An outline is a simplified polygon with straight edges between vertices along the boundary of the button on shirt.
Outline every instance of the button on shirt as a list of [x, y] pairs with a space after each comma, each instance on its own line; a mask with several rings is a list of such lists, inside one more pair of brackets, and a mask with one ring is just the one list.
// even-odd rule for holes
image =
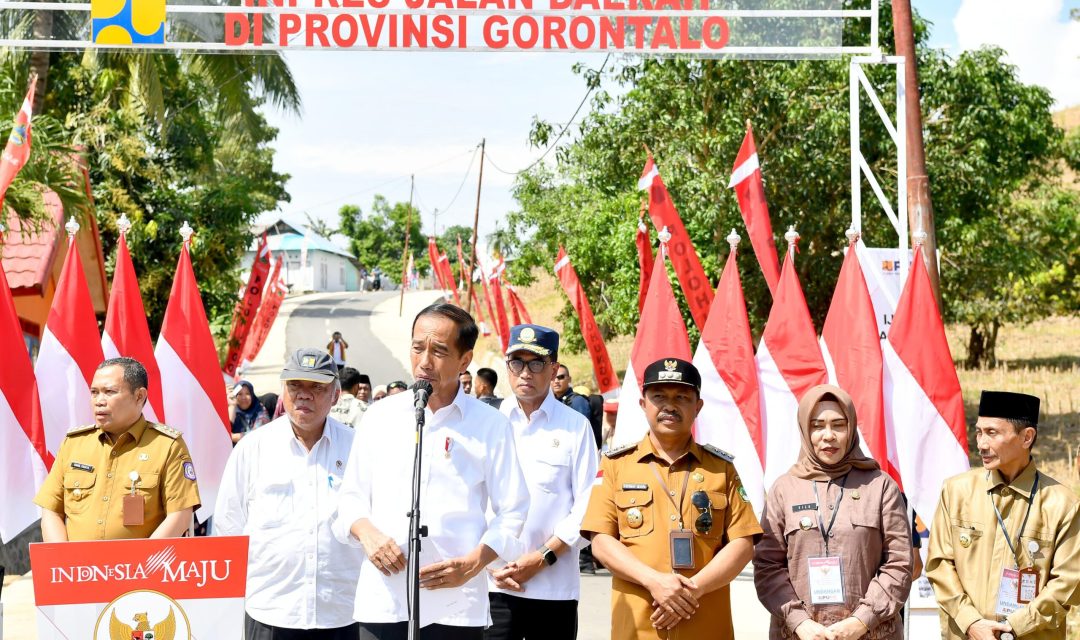
[[213, 527], [214, 535], [250, 535], [246, 610], [253, 619], [272, 626], [295, 629], [336, 628], [352, 624], [351, 611], [362, 554], [335, 539], [330, 528], [342, 479], [355, 435], [351, 429], [328, 417], [322, 436], [309, 451], [297, 440], [287, 414], [248, 434], [237, 445], [227, 462], [217, 499]]
[[[513, 434], [505, 416], [460, 390], [452, 403], [433, 413], [427, 409], [422, 444], [420, 512], [422, 525], [427, 525], [430, 534], [422, 543], [425, 555], [432, 549], [443, 559], [464, 556], [482, 542], [506, 561], [517, 559], [525, 550], [518, 539], [529, 508], [529, 495], [514, 448]], [[382, 533], [394, 539], [405, 553], [408, 540], [408, 516], [412, 492], [412, 472], [415, 449], [415, 425], [412, 393], [401, 393], [372, 404], [359, 425], [340, 497], [338, 520], [333, 527], [338, 539], [359, 546], [348, 530], [356, 520], [366, 518]], [[366, 558], [360, 570], [354, 618], [362, 622], [380, 623], [407, 621], [406, 571], [386, 577]], [[460, 588], [462, 609], [447, 613], [433, 622], [453, 626], [485, 626], [489, 624], [487, 574], [483, 571]], [[487, 522], [488, 508], [495, 515]]]
[[524, 585], [524, 593], [497, 589], [491, 580], [491, 591], [506, 593], [518, 597], [548, 600], [578, 600], [580, 585], [578, 558], [581, 548], [588, 544], [579, 533], [597, 471], [598, 455], [589, 423], [580, 413], [564, 405], [549, 391], [539, 408], [528, 418], [515, 399], [506, 399], [501, 409], [511, 422], [516, 448], [530, 496], [529, 512], [520, 538], [527, 552], [539, 549], [553, 535], [569, 545], [570, 550], [559, 558], [557, 563], [544, 568]]

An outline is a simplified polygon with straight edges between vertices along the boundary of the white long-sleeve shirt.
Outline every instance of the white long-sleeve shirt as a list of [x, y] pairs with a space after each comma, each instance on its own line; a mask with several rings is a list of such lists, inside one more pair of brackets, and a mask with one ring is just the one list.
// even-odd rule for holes
[[[432, 548], [441, 559], [464, 556], [482, 542], [508, 561], [515, 559], [524, 551], [518, 538], [529, 508], [529, 495], [515, 452], [512, 433], [506, 418], [493, 408], [461, 392], [461, 388], [451, 404], [435, 412], [425, 410], [420, 504], [421, 524], [427, 526], [430, 534], [421, 542], [426, 554]], [[339, 497], [338, 518], [332, 529], [339, 540], [359, 546], [349, 530], [357, 520], [365, 518], [406, 551], [415, 441], [415, 425], [412, 393], [400, 393], [371, 404], [356, 432], [356, 440]], [[408, 620], [405, 571], [386, 577], [365, 557], [356, 587], [354, 618], [362, 622], [384, 623]], [[485, 626], [489, 624], [486, 572], [482, 572], [457, 590], [461, 606], [431, 621], [449, 626]], [[423, 613], [425, 596], [421, 589], [421, 608]], [[488, 523], [488, 507], [495, 516]]]
[[253, 619], [268, 625], [294, 629], [335, 628], [351, 624], [356, 581], [362, 559], [354, 548], [337, 541], [330, 528], [354, 436], [353, 430], [328, 417], [322, 436], [308, 452], [293, 433], [288, 416], [283, 416], [247, 434], [235, 447], [226, 465], [216, 502], [212, 534], [250, 536], [246, 609]]
[[544, 567], [525, 584], [523, 593], [498, 589], [491, 580], [490, 590], [526, 598], [549, 600], [579, 600], [580, 586], [578, 557], [582, 548], [588, 544], [580, 535], [581, 523], [585, 514], [598, 466], [598, 454], [589, 422], [581, 413], [564, 405], [549, 391], [539, 408], [528, 418], [514, 397], [503, 401], [501, 412], [508, 417], [513, 430], [516, 449], [530, 495], [530, 508], [520, 539], [527, 552], [538, 549], [553, 535], [569, 546], [569, 552], [562, 554], [554, 565]]

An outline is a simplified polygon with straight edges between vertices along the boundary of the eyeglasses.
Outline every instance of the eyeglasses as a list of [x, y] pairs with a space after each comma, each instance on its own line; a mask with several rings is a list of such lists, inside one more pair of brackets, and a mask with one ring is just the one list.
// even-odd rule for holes
[[556, 379], [560, 381], [564, 380], [569, 376], [566, 374], [559, 374], [555, 376]]
[[707, 493], [703, 491], [697, 491], [692, 494], [691, 501], [693, 506], [701, 512], [695, 522], [695, 528], [698, 533], [705, 534], [709, 533], [713, 525], [713, 520], [711, 511], [712, 505]]
[[549, 363], [547, 360], [537, 359], [527, 361], [520, 359], [511, 359], [506, 361], [508, 368], [515, 374], [521, 374], [526, 367], [533, 373], [540, 373]]

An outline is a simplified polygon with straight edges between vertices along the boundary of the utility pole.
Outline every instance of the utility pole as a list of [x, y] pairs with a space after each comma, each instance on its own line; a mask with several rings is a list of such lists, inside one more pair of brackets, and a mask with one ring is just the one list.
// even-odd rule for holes
[[916, 246], [914, 236], [921, 231], [925, 233], [923, 258], [940, 311], [942, 307], [942, 301], [937, 260], [937, 245], [932, 203], [930, 197], [928, 176], [926, 170], [919, 88], [910, 0], [891, 0], [893, 25], [896, 54], [905, 57], [906, 106], [907, 136], [906, 147], [909, 230], [912, 237], [912, 247]]
[[468, 276], [469, 283], [465, 305], [465, 310], [471, 313], [471, 305], [474, 287], [473, 276], [476, 264], [477, 248], [478, 223], [482, 182], [484, 163], [486, 142], [486, 138], [481, 141], [481, 154], [475, 213]]
[[410, 195], [406, 218], [404, 247], [403, 254], [403, 265], [402, 276], [400, 284], [401, 291], [399, 299], [399, 317], [401, 317], [403, 310], [404, 293], [408, 279], [408, 261], [410, 238], [411, 215], [414, 189], [414, 174], [410, 176]]
[[439, 216], [439, 211], [436, 207], [433, 211], [433, 236], [438, 238], [437, 224], [438, 214]]

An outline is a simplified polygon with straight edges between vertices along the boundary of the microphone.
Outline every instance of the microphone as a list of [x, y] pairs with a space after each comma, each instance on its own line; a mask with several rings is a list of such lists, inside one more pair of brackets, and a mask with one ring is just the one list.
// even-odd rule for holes
[[431, 384], [426, 380], [418, 380], [409, 388], [413, 391], [414, 397], [414, 407], [418, 412], [423, 411], [427, 404], [430, 396], [433, 390]]

